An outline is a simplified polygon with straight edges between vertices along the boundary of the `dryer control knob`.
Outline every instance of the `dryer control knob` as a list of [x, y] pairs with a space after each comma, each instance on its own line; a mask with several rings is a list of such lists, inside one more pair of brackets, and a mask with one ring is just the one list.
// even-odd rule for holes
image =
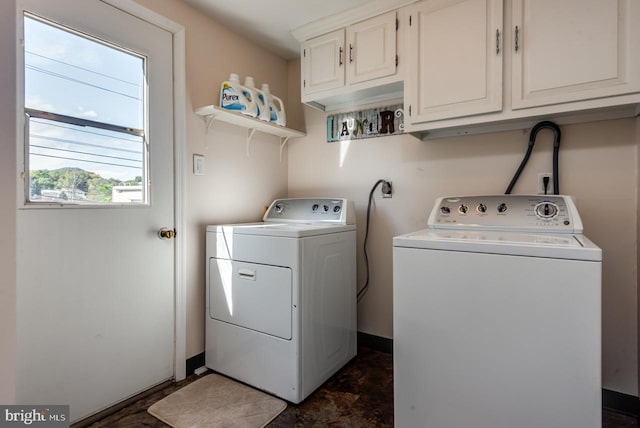
[[284, 205], [280, 203], [279, 203], [275, 205], [275, 212], [279, 214], [283, 212], [284, 208]]
[[477, 212], [480, 213], [486, 213], [487, 209], [486, 205], [482, 203], [480, 203], [476, 208]]
[[469, 206], [463, 204], [458, 208], [458, 212], [461, 214], [466, 214], [468, 211]]
[[508, 208], [506, 204], [504, 203], [502, 203], [498, 205], [497, 209], [498, 213], [502, 213], [506, 212]]

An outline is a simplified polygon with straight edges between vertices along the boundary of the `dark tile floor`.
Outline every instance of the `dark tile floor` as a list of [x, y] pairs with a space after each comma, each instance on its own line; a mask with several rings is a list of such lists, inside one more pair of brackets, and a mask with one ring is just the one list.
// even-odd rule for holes
[[[393, 396], [392, 359], [391, 355], [361, 347], [358, 351], [358, 356], [299, 405], [288, 404], [287, 409], [269, 424], [269, 428], [310, 427], [393, 427]], [[113, 427], [168, 427], [147, 413], [146, 408], [189, 383], [197, 380], [198, 376], [194, 375], [183, 381], [171, 385], [91, 425], [92, 428]], [[602, 428], [639, 428], [638, 420], [634, 417], [604, 410]]]

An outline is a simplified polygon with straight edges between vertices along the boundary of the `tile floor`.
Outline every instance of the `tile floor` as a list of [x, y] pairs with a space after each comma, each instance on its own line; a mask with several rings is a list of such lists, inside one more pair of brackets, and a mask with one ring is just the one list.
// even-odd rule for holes
[[[393, 427], [393, 396], [392, 359], [391, 355], [361, 347], [356, 358], [299, 405], [288, 404], [287, 409], [269, 424], [268, 428], [311, 427]], [[91, 425], [92, 428], [113, 427], [168, 427], [147, 413], [146, 409], [157, 401], [198, 378], [194, 375], [185, 380], [169, 386]], [[630, 416], [604, 410], [602, 428], [639, 428], [638, 420]]]

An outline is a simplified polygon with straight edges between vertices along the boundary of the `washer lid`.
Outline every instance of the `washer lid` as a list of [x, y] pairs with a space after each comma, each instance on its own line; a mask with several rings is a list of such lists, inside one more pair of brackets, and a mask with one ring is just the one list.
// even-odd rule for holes
[[540, 233], [532, 233], [486, 230], [456, 230], [436, 229], [432, 228], [396, 237], [393, 238], [394, 247], [442, 250], [525, 256], [579, 260], [602, 261], [601, 249], [583, 235]]

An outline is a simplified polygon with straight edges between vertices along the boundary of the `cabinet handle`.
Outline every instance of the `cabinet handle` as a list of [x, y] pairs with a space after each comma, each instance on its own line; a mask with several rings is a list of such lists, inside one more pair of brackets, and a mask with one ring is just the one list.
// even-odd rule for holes
[[353, 48], [351, 43], [349, 46], [349, 62], [352, 63], [353, 61], [352, 54]]
[[514, 44], [515, 48], [515, 52], [518, 52], [519, 48], [519, 28], [517, 25], [515, 28], [515, 42]]
[[496, 29], [496, 54], [498, 55], [500, 52], [500, 30], [498, 29]]
[[342, 66], [343, 64], [342, 56], [343, 54], [343, 49], [341, 46], [339, 49], [339, 66]]

